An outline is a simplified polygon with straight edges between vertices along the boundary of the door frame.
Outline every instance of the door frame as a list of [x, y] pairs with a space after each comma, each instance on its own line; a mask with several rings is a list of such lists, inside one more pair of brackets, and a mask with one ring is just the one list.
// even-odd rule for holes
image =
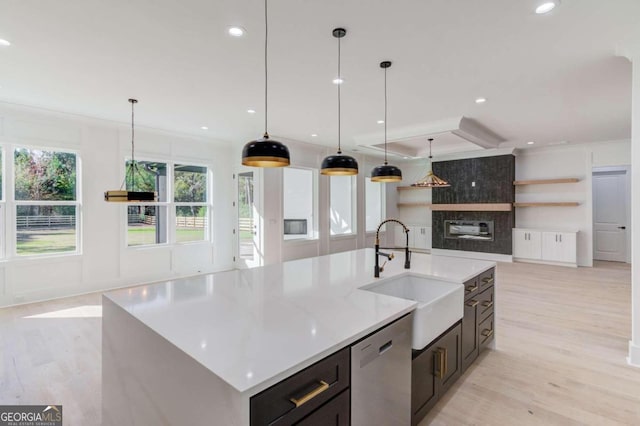
[[[631, 263], [631, 165], [622, 165], [620, 166], [613, 166], [593, 167], [591, 176], [592, 180], [598, 174], [612, 174], [624, 172], [625, 178], [625, 189], [626, 207], [625, 211], [626, 221], [626, 250], [625, 262], [629, 264]], [[594, 240], [593, 243], [593, 253], [595, 254], [595, 222], [595, 194], [592, 183], [592, 235]]]

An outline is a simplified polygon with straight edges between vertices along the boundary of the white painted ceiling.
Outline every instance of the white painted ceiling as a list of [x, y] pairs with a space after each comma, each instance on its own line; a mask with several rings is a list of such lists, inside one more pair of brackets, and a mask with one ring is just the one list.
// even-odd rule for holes
[[[615, 55], [617, 46], [640, 24], [640, 0], [566, 0], [549, 15], [534, 15], [537, 0], [270, 0], [270, 80], [269, 129], [271, 134], [330, 146], [336, 143], [336, 86], [331, 83], [336, 74], [337, 44], [330, 31], [340, 25], [349, 31], [343, 42], [343, 145], [353, 149], [360, 138], [378, 134], [382, 141], [383, 93], [383, 72], [378, 65], [381, 60], [394, 61], [388, 72], [389, 99], [388, 134], [409, 136], [414, 128], [461, 115], [475, 120], [506, 140], [503, 146], [521, 146], [530, 139], [541, 145], [566, 141], [577, 143], [630, 138], [631, 63]], [[62, 1], [0, 0], [0, 37], [12, 41], [12, 46], [0, 48], [0, 100], [125, 122], [129, 121], [128, 97], [138, 97], [137, 124], [242, 144], [261, 135], [263, 124], [263, 0], [66, 0]], [[248, 31], [244, 38], [232, 38], [225, 33], [229, 25], [240, 25]], [[486, 104], [476, 105], [474, 98], [487, 97]], [[448, 150], [434, 143], [434, 153]], [[248, 115], [248, 107], [258, 111]]]

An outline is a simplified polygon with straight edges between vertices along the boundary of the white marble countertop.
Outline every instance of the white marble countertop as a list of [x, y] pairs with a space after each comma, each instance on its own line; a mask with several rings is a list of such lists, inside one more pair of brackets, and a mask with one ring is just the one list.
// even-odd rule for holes
[[[104, 295], [240, 392], [256, 393], [412, 311], [417, 303], [358, 289], [377, 280], [373, 277], [374, 249], [362, 249], [337, 254], [298, 260], [246, 270], [235, 270], [152, 284], [109, 292]], [[495, 266], [494, 262], [413, 253], [410, 270], [403, 269], [404, 252], [397, 252], [397, 258], [386, 265], [382, 278], [410, 273], [445, 281], [460, 283]]]

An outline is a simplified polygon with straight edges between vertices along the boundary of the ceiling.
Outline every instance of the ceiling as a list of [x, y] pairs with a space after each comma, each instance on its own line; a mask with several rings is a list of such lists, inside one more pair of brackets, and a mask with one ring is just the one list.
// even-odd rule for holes
[[[615, 54], [618, 43], [627, 38], [638, 24], [640, 4], [637, 0], [566, 0], [552, 13], [540, 16], [532, 13], [539, 0], [405, 0], [383, 1], [359, 0], [273, 0], [269, 2], [270, 30], [269, 130], [272, 135], [332, 146], [336, 143], [337, 124], [336, 87], [331, 81], [336, 76], [337, 44], [330, 31], [343, 25], [349, 32], [342, 42], [342, 138], [345, 148], [357, 148], [359, 139], [383, 138], [383, 126], [376, 122], [383, 118], [383, 72], [378, 65], [381, 60], [394, 61], [388, 72], [389, 105], [388, 124], [390, 139], [420, 137], [428, 124], [462, 116], [475, 120], [505, 141], [500, 146], [525, 146], [527, 141], [536, 141], [536, 146], [563, 141], [578, 143], [630, 138], [631, 90], [631, 63]], [[12, 41], [11, 47], [0, 47], [0, 101], [24, 104], [123, 122], [129, 121], [129, 97], [138, 97], [137, 124], [241, 144], [262, 134], [263, 126], [263, 2], [259, 0], [68, 0], [62, 1], [0, 0], [0, 37]], [[248, 34], [235, 39], [225, 32], [230, 25], [244, 26]], [[435, 140], [434, 153], [452, 150]], [[475, 104], [476, 97], [488, 98], [485, 104]]]

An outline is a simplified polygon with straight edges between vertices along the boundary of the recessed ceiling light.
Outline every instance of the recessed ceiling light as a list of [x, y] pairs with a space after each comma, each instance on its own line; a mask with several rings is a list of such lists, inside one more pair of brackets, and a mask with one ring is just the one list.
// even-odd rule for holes
[[487, 100], [487, 99], [483, 97], [480, 97], [475, 100], [475, 101], [477, 104], [481, 104], [486, 102]]
[[528, 141], [527, 143], [528, 145], [532, 145], [536, 143], [533, 141]]
[[311, 134], [311, 137], [317, 137], [318, 135], [314, 133], [315, 134]]
[[409, 159], [411, 157], [406, 156], [402, 157], [405, 159]]
[[201, 129], [203, 130], [207, 130], [210, 129], [206, 126], [201, 126]]
[[377, 120], [377, 124], [384, 124], [384, 120]]
[[245, 30], [241, 27], [234, 26], [228, 28], [228, 34], [234, 37], [240, 37], [244, 35], [245, 34]]
[[535, 10], [536, 14], [545, 14], [551, 11], [559, 4], [559, 0], [555, 0], [557, 1], [548, 1], [541, 4]]
[[332, 80], [333, 84], [342, 84], [344, 81], [344, 79], [340, 78], [336, 78]]
[[257, 112], [253, 109], [249, 109], [246, 111], [250, 114], [253, 114]]
[[0, 46], [10, 46], [11, 44], [10, 42], [4, 39], [0, 39]]

